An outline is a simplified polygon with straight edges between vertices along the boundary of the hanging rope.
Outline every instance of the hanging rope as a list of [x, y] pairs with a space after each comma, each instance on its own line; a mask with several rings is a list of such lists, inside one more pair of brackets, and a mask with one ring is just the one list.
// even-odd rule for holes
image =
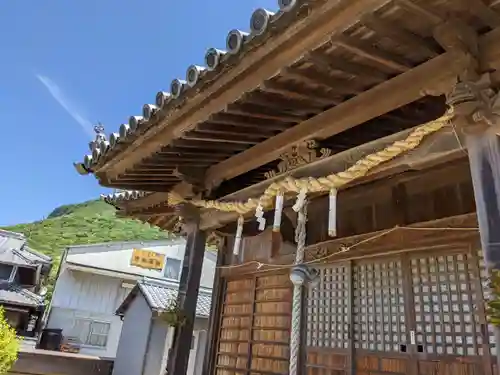
[[[449, 110], [444, 116], [416, 128], [403, 140], [395, 142], [382, 150], [366, 156], [344, 171], [317, 178], [312, 177], [297, 179], [291, 177], [272, 183], [259, 199], [250, 199], [246, 202], [224, 202], [212, 200], [190, 200], [189, 202], [195, 206], [210, 209], [214, 209], [225, 212], [235, 212], [242, 215], [255, 211], [258, 207], [262, 209], [272, 206], [276, 196], [281, 193], [294, 193], [303, 196], [307, 193], [328, 193], [360, 178], [365, 176], [376, 167], [418, 147], [425, 137], [440, 130], [447, 125], [453, 116], [453, 111]], [[177, 193], [169, 193], [167, 202], [171, 205], [176, 205], [186, 201]]]
[[[290, 338], [290, 352], [289, 375], [296, 375], [298, 374], [297, 370], [299, 362], [301, 338], [301, 324], [302, 298], [303, 286], [295, 284], [293, 289], [292, 312], [292, 320]], [[295, 207], [299, 209], [298, 214], [298, 218], [295, 236], [297, 244], [297, 249], [295, 261], [295, 265], [302, 264], [304, 260], [305, 253], [306, 237], [307, 207], [307, 200], [303, 200], [301, 207]]]

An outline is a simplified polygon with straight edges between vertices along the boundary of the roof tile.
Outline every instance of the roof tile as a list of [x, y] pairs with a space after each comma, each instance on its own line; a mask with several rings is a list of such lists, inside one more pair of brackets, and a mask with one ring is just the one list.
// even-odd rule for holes
[[[177, 298], [178, 291], [176, 287], [171, 285], [154, 280], [145, 279], [138, 282], [139, 288], [145, 297], [152, 309], [160, 311], [165, 310], [173, 300]], [[196, 317], [209, 317], [211, 305], [211, 295], [212, 294], [200, 291], [198, 297], [196, 312]]]

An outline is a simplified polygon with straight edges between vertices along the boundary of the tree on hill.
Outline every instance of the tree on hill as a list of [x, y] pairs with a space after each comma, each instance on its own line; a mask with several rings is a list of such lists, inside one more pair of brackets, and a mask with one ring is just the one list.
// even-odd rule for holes
[[50, 299], [51, 293], [62, 251], [69, 246], [124, 241], [144, 241], [165, 239], [170, 237], [169, 233], [137, 220], [117, 217], [115, 208], [101, 200], [95, 200], [72, 205], [64, 205], [53, 210], [46, 219], [31, 223], [14, 225], [3, 229], [24, 234], [28, 239], [28, 245], [34, 249], [52, 257], [53, 261], [53, 272], [48, 281], [48, 288], [47, 299]]
[[16, 335], [15, 331], [7, 322], [4, 315], [4, 311], [2, 307], [0, 307], [0, 375], [6, 374], [11, 368], [14, 363], [17, 359], [17, 356], [19, 348], [19, 341]]

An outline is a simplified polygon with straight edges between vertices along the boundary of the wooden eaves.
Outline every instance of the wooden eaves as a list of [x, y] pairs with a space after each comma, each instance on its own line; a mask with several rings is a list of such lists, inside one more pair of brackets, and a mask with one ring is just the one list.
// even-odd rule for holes
[[116, 141], [114, 148], [103, 149], [84, 167], [99, 178], [101, 185], [153, 192], [150, 196], [139, 199], [164, 202], [165, 192], [174, 189], [185, 194], [192, 194], [194, 185], [198, 191], [210, 191], [211, 197], [219, 198], [263, 181], [265, 172], [275, 168], [278, 156], [289, 147], [305, 139], [314, 139], [337, 153], [403, 130], [436, 117], [445, 109], [442, 95], [470, 63], [468, 54], [442, 48], [435, 36], [436, 27], [446, 23], [451, 13], [478, 35], [480, 55], [484, 71], [493, 71], [500, 66], [500, 17], [494, 8], [481, 1], [420, 1], [414, 0], [378, 1], [345, 1], [301, 2], [289, 13], [280, 14], [265, 33], [248, 38], [241, 51], [231, 56], [227, 55], [215, 70], [204, 74], [193, 88], [184, 90], [178, 99], [172, 100], [154, 112], [149, 121], [134, 118], [136, 132]]

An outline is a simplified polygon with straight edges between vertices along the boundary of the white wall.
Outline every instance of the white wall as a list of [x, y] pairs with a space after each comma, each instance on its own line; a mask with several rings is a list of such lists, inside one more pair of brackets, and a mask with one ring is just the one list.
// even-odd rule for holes
[[[112, 375], [142, 375], [148, 366], [146, 362], [148, 350], [148, 344], [151, 331], [152, 317], [151, 311], [145, 299], [140, 295], [133, 300], [126, 313], [124, 318], [122, 331], [114, 364]], [[162, 350], [158, 346], [151, 349], [154, 350]]]
[[121, 279], [69, 270], [63, 267], [55, 287], [47, 328], [56, 328], [63, 329], [63, 336], [76, 336], [82, 332], [83, 328], [87, 329], [88, 322], [92, 321], [110, 324], [106, 347], [87, 345], [82, 346], [80, 353], [111, 358], [115, 357], [122, 326], [122, 322], [118, 316], [114, 315], [116, 309], [124, 299], [130, 290], [121, 287], [123, 279]]
[[[129, 274], [154, 278], [164, 278], [164, 270], [152, 270], [130, 265], [132, 254], [134, 249], [144, 249], [163, 254], [168, 258], [173, 258], [181, 261], [181, 270], [183, 261], [185, 249], [185, 240], [177, 240], [175, 241], [161, 241], [137, 243], [130, 242], [98, 245], [92, 246], [82, 246], [70, 248], [66, 257], [66, 262], [73, 264], [109, 270]], [[205, 256], [200, 283], [200, 286], [206, 288], [212, 288], [216, 264], [215, 257]]]
[[[185, 243], [182, 239], [177, 241], [164, 241], [127, 243], [81, 246], [70, 248], [61, 266], [59, 277], [56, 283], [52, 300], [46, 328], [58, 328], [63, 329], [63, 335], [72, 336], [81, 329], [82, 324], [87, 324], [90, 320], [111, 324], [106, 347], [82, 346], [80, 353], [111, 358], [115, 358], [122, 325], [120, 318], [114, 315], [116, 310], [130, 290], [122, 287], [123, 280], [133, 285], [136, 280], [144, 276], [167, 280], [163, 276], [163, 271], [148, 270], [130, 265], [133, 249], [145, 249], [164, 254], [166, 257], [180, 260], [182, 265], [185, 248]], [[209, 254], [205, 256], [200, 286], [209, 289], [213, 288], [213, 280], [215, 272], [216, 260], [215, 256]], [[105, 275], [99, 274], [100, 270], [110, 270]], [[76, 265], [80, 270], [70, 269]], [[179, 280], [169, 280], [175, 282]]]

